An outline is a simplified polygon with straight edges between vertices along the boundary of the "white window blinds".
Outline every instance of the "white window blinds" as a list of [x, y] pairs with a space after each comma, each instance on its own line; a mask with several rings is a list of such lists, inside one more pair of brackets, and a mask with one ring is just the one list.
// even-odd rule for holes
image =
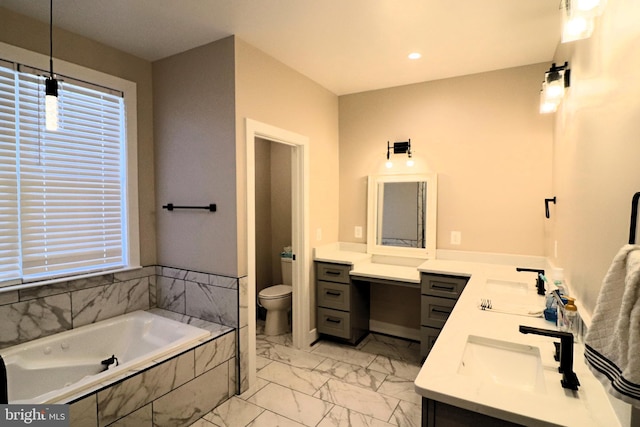
[[[0, 186], [2, 194], [14, 191], [16, 204], [0, 205], [0, 220], [5, 222], [3, 212], [7, 211], [7, 219], [17, 216], [12, 239], [7, 238], [7, 248], [15, 248], [14, 241], [19, 249], [19, 277], [26, 281], [123, 266], [126, 255], [124, 120], [123, 97], [64, 81], [60, 82], [59, 99], [60, 121], [59, 130], [54, 132], [46, 131], [44, 125], [44, 78], [30, 73], [1, 70], [1, 76], [14, 74], [15, 115], [10, 109], [4, 122], [4, 101], [0, 101], [0, 143], [2, 171]], [[16, 253], [8, 250], [6, 257], [2, 254], [2, 273], [12, 263], [8, 258]], [[0, 100], [10, 99], [11, 94], [0, 85]], [[6, 242], [1, 241], [0, 251]]]

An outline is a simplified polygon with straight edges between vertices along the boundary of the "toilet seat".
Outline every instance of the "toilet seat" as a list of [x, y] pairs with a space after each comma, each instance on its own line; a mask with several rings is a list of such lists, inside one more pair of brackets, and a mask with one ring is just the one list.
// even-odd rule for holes
[[288, 296], [292, 294], [292, 286], [280, 284], [278, 285], [270, 286], [264, 289], [259, 292], [259, 297], [266, 300], [283, 298]]

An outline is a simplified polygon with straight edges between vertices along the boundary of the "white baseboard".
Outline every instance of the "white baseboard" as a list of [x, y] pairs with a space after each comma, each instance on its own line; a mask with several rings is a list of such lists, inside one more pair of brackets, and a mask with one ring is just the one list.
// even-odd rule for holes
[[303, 345], [303, 349], [309, 347], [315, 342], [319, 339], [319, 333], [317, 332], [317, 328], [313, 328], [315, 329], [310, 330], [308, 334], [307, 335], [307, 342]]
[[370, 319], [369, 324], [369, 328], [371, 332], [376, 332], [399, 337], [415, 341], [420, 341], [420, 329], [416, 329]]

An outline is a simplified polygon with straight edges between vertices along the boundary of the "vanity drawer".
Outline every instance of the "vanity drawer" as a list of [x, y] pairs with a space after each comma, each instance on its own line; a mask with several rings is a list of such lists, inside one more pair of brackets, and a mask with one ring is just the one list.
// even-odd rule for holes
[[350, 311], [350, 285], [323, 281], [317, 281], [317, 305], [323, 307], [346, 311]]
[[453, 298], [457, 299], [461, 293], [469, 279], [466, 277], [421, 273], [421, 288], [422, 294], [430, 295], [448, 298]]
[[442, 328], [446, 322], [454, 307], [456, 302], [456, 300], [445, 298], [422, 295], [421, 298], [421, 325], [436, 328]]
[[421, 326], [420, 335], [421, 339], [420, 346], [420, 355], [421, 359], [426, 358], [431, 350], [438, 336], [442, 329], [423, 326]]
[[326, 308], [318, 307], [317, 312], [317, 326], [318, 332], [346, 339], [350, 339], [351, 330], [350, 313]]
[[317, 280], [335, 282], [348, 284], [350, 281], [349, 272], [351, 269], [350, 265], [316, 262], [316, 270]]

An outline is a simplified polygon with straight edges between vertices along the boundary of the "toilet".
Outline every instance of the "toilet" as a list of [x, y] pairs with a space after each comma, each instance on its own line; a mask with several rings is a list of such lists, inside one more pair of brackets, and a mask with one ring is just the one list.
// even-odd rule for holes
[[279, 335], [289, 332], [289, 313], [292, 303], [292, 259], [289, 257], [281, 257], [281, 267], [283, 284], [272, 285], [260, 291], [258, 297], [259, 305], [266, 309], [265, 335]]

